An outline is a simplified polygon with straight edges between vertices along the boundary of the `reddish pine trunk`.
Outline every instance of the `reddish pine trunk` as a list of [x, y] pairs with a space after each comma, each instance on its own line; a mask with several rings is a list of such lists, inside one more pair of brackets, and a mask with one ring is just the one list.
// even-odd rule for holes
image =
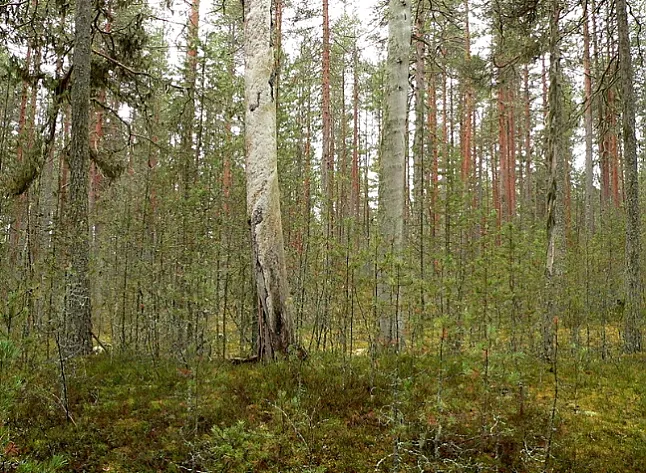
[[619, 176], [619, 155], [617, 139], [617, 116], [615, 104], [615, 93], [613, 89], [608, 90], [608, 125], [610, 128], [608, 142], [609, 140], [608, 157], [609, 159], [611, 191], [614, 205], [618, 208], [620, 205]]
[[[492, 181], [492, 195], [494, 207], [496, 214], [496, 221], [497, 233], [498, 235], [502, 224], [502, 216], [501, 191], [499, 174], [499, 170], [503, 170], [499, 162], [496, 162], [496, 156], [502, 157], [502, 153], [495, 153], [495, 145], [492, 145], [491, 159], [492, 159], [491, 165]], [[497, 238], [497, 243], [500, 244], [499, 235]]]
[[[182, 188], [185, 201], [189, 195], [189, 190], [192, 186], [197, 176], [197, 164], [198, 154], [194, 152], [193, 148], [194, 140], [193, 135], [194, 131], [196, 82], [197, 74], [197, 61], [199, 34], [199, 0], [193, 0], [190, 6], [187, 28], [188, 28], [187, 41], [186, 66], [185, 80], [188, 91], [188, 97], [187, 104], [183, 113], [181, 140], [181, 148], [183, 152], [182, 181]], [[129, 166], [128, 173], [133, 172]]]
[[531, 165], [532, 161], [531, 150], [531, 124], [530, 101], [529, 76], [529, 69], [527, 64], [524, 69], [524, 78], [525, 100], [524, 106], [525, 134], [525, 174], [523, 183], [524, 191], [524, 196], [527, 203], [531, 200]]
[[603, 113], [600, 106], [600, 122], [604, 128], [601, 133], [599, 144], [599, 149], [601, 173], [601, 199], [604, 206], [608, 204], [610, 196], [610, 181], [609, 158], [609, 135], [606, 129], [607, 125], [603, 117]]
[[189, 18], [188, 33], [188, 48], [187, 55], [188, 55], [190, 71], [193, 75], [195, 77], [197, 65], [197, 46], [199, 22], [199, 0], [193, 0], [191, 6], [191, 10]]

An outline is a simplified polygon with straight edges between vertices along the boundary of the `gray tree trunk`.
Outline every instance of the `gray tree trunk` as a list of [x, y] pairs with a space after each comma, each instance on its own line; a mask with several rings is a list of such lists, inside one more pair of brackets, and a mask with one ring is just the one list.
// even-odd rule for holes
[[245, 88], [246, 112], [245, 121], [247, 200], [247, 209], [251, 232], [253, 268], [259, 302], [258, 315], [258, 356], [264, 360], [271, 360], [278, 354], [286, 354], [294, 339], [292, 315], [285, 261], [277, 168], [276, 110], [274, 94], [275, 63], [271, 38], [271, 0], [246, 0], [245, 5]]
[[549, 173], [547, 193], [547, 237], [548, 241], [546, 267], [545, 305], [542, 323], [542, 356], [547, 360], [552, 360], [554, 349], [553, 343], [554, 339], [555, 319], [558, 315], [560, 281], [562, 281], [565, 245], [564, 222], [564, 198], [565, 166], [563, 134], [564, 133], [563, 106], [564, 97], [562, 87], [559, 19], [561, 12], [560, 0], [553, 0], [552, 15], [550, 26], [550, 48], [549, 89], [547, 124], [547, 161]]
[[624, 152], [624, 173], [627, 217], [626, 226], [626, 275], [625, 279], [626, 299], [624, 318], [624, 350], [629, 353], [641, 351], [641, 318], [640, 314], [641, 304], [640, 259], [641, 250], [640, 235], [640, 222], [638, 176], [635, 125], [635, 96], [633, 82], [633, 71], [631, 55], [629, 28], [627, 16], [626, 0], [616, 0], [617, 16], [617, 26], [619, 41], [619, 70], [622, 99], [622, 129]]
[[69, 184], [68, 225], [66, 242], [69, 256], [69, 265], [66, 272], [65, 333], [64, 349], [67, 355], [89, 354], [92, 348], [91, 331], [91, 310], [89, 268], [88, 184], [89, 170], [89, 121], [91, 62], [91, 25], [93, 10], [91, 0], [77, 0], [75, 19], [75, 38], [73, 60], [73, 80], [71, 94], [72, 124], [71, 135], [71, 148], [69, 158], [70, 179]]
[[377, 289], [380, 308], [380, 344], [401, 347], [404, 342], [404, 325], [400, 307], [400, 294], [398, 269], [403, 240], [403, 230], [405, 199], [405, 149], [409, 63], [411, 32], [411, 7], [410, 0], [390, 0], [389, 9], [389, 36], [387, 56], [385, 93], [386, 99], [385, 119], [382, 140], [381, 170], [379, 196], [380, 231], [382, 242], [382, 254], [390, 254], [392, 263], [387, 263], [388, 271], [381, 271]]
[[[425, 135], [428, 131], [425, 126], [426, 88], [425, 54], [424, 35], [425, 13], [424, 8], [420, 6], [416, 23], [416, 33], [417, 37], [415, 52], [416, 65], [415, 72], [415, 128], [413, 149], [414, 165], [414, 220], [417, 227], [417, 236], [419, 256], [419, 277], [422, 282], [425, 278], [425, 250], [424, 246], [425, 238], [424, 228], [425, 224], [425, 176], [426, 172], [425, 153]], [[424, 288], [420, 287], [419, 299], [420, 309], [424, 314], [425, 308], [425, 301]]]

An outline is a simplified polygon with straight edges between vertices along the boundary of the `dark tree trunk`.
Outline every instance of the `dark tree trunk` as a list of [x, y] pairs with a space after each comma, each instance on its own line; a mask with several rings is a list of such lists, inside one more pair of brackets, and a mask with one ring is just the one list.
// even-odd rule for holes
[[73, 81], [71, 95], [72, 117], [71, 147], [69, 159], [69, 199], [67, 223], [68, 235], [67, 241], [70, 263], [66, 276], [66, 325], [65, 350], [67, 355], [89, 354], [92, 348], [91, 335], [91, 308], [89, 274], [88, 184], [89, 168], [89, 124], [91, 61], [91, 40], [92, 2], [88, 0], [78, 0], [76, 5], [75, 28], [75, 39], [73, 61]]
[[624, 348], [626, 352], [633, 353], [641, 350], [640, 308], [641, 304], [640, 264], [639, 260], [641, 251], [638, 176], [635, 125], [635, 98], [633, 82], [633, 73], [627, 15], [626, 0], [616, 0], [617, 14], [617, 28], [619, 39], [619, 72], [622, 97], [622, 130], [624, 150], [624, 167], [626, 191], [626, 210], [627, 214], [626, 229], [626, 303], [624, 317]]

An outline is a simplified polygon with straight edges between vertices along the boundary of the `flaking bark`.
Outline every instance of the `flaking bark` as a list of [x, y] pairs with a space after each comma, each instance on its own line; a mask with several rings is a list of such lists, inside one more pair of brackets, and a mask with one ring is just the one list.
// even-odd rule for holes
[[271, 0], [246, 0], [245, 5], [245, 56], [246, 60], [245, 81], [246, 114], [245, 121], [247, 193], [247, 209], [251, 233], [253, 268], [258, 298], [258, 356], [263, 360], [272, 360], [278, 354], [286, 354], [294, 339], [293, 326], [286, 269], [280, 208], [277, 165], [276, 110], [273, 79], [275, 65], [273, 49], [271, 42]]

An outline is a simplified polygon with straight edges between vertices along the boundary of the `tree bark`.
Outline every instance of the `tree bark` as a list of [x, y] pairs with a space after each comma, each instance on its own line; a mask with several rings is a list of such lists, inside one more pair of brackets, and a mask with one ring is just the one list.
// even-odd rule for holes
[[590, 42], [588, 14], [588, 0], [584, 0], [583, 23], [584, 57], [583, 55], [584, 78], [585, 109], [584, 110], [585, 135], [585, 174], [586, 178], [585, 193], [585, 225], [589, 236], [594, 232], [593, 197], [594, 192], [593, 175], [593, 161], [592, 150], [593, 146], [592, 99], [592, 86], [590, 60]]
[[[397, 264], [402, 248], [405, 196], [405, 143], [410, 43], [411, 37], [411, 6], [409, 0], [390, 0], [389, 9], [389, 35], [386, 71], [386, 84], [385, 89], [386, 105], [381, 162], [380, 209], [380, 229], [382, 241], [382, 252], [391, 256], [394, 264], [390, 265], [398, 273]], [[402, 315], [400, 310], [398, 274], [388, 274], [382, 270], [378, 286], [378, 295], [381, 306], [380, 323], [380, 340], [383, 345], [401, 347], [404, 342], [404, 327]]]
[[429, 153], [432, 157], [431, 172], [431, 199], [429, 215], [431, 223], [431, 236], [434, 240], [439, 223], [439, 212], [437, 212], [437, 205], [439, 197], [439, 157], [437, 115], [437, 97], [435, 76], [429, 72], [428, 89], [428, 119], [427, 119], [429, 131]]
[[359, 65], [357, 48], [355, 47], [353, 53], [353, 139], [352, 158], [351, 181], [351, 213], [354, 219], [358, 220], [359, 216], [360, 202], [359, 158], [359, 73], [358, 69]]
[[626, 228], [626, 277], [625, 281], [626, 299], [624, 318], [624, 330], [623, 334], [624, 350], [629, 353], [641, 351], [641, 317], [640, 313], [641, 303], [640, 260], [641, 251], [640, 234], [640, 222], [637, 153], [635, 129], [635, 97], [633, 81], [634, 77], [631, 54], [629, 29], [627, 14], [626, 0], [616, 0], [617, 16], [617, 28], [619, 39], [619, 63], [620, 83], [622, 95], [622, 129], [624, 152], [624, 171], [626, 187], [626, 211], [627, 215]]
[[67, 240], [69, 256], [69, 265], [66, 276], [66, 319], [65, 353], [70, 356], [90, 353], [92, 348], [91, 333], [91, 308], [89, 270], [88, 184], [89, 168], [89, 127], [91, 64], [91, 26], [93, 10], [91, 0], [78, 0], [76, 5], [75, 24], [75, 38], [73, 60], [73, 79], [71, 95], [72, 120], [71, 145], [69, 160], [69, 199], [67, 223], [69, 232]]
[[251, 233], [253, 267], [259, 304], [258, 315], [258, 356], [263, 360], [272, 360], [279, 354], [286, 354], [294, 339], [293, 326], [286, 269], [280, 208], [280, 196], [277, 171], [276, 113], [274, 91], [274, 72], [275, 64], [271, 36], [271, 0], [247, 0], [245, 19], [245, 102], [246, 106], [245, 125], [247, 193], [247, 209]]
[[327, 206], [332, 205], [333, 173], [333, 157], [331, 149], [332, 145], [332, 130], [331, 115], [330, 92], [330, 32], [329, 25], [328, 0], [323, 0], [323, 30], [322, 73], [322, 159], [321, 167], [322, 181], [322, 192], [327, 198]]
[[531, 132], [532, 128], [531, 111], [531, 103], [529, 79], [529, 69], [528, 65], [525, 65], [524, 72], [524, 123], [525, 127], [524, 132], [525, 163], [525, 173], [523, 183], [523, 195], [526, 207], [529, 210], [532, 198], [532, 167]]
[[[413, 150], [414, 162], [414, 209], [418, 231], [417, 236], [419, 259], [419, 277], [422, 282], [425, 277], [425, 250], [424, 246], [425, 236], [424, 226], [425, 222], [425, 177], [426, 173], [425, 152], [425, 135], [427, 131], [425, 127], [425, 99], [426, 88], [425, 55], [425, 46], [423, 40], [424, 34], [425, 12], [421, 4], [418, 9], [415, 29], [418, 37], [415, 50], [416, 67], [415, 72], [415, 129]], [[425, 307], [425, 298], [423, 286], [420, 286], [419, 303], [420, 310], [424, 313]]]
[[547, 162], [549, 174], [547, 192], [547, 237], [548, 241], [545, 273], [546, 277], [545, 297], [545, 305], [542, 323], [542, 357], [548, 361], [553, 359], [554, 353], [554, 332], [558, 315], [559, 289], [563, 273], [564, 251], [564, 168], [564, 145], [562, 137], [564, 124], [563, 115], [563, 102], [564, 98], [562, 88], [560, 38], [559, 22], [561, 11], [560, 0], [553, 0], [550, 27], [550, 54], [547, 129]]
[[507, 162], [509, 154], [508, 149], [508, 138], [509, 136], [508, 129], [506, 95], [506, 90], [507, 86], [502, 79], [498, 85], [498, 110], [499, 132], [499, 169], [500, 167], [498, 186], [499, 184], [499, 196], [500, 216], [506, 223], [509, 213], [508, 186], [509, 182], [508, 173], [508, 164]]
[[[461, 135], [462, 166], [461, 171], [461, 176], [465, 190], [468, 191], [474, 166], [472, 162], [472, 151], [471, 147], [472, 133], [473, 97], [473, 89], [470, 78], [467, 76], [463, 78], [464, 82], [464, 90], [463, 117]], [[470, 63], [471, 57], [469, 13], [469, 1], [464, 0], [465, 12], [465, 61], [468, 66]]]

